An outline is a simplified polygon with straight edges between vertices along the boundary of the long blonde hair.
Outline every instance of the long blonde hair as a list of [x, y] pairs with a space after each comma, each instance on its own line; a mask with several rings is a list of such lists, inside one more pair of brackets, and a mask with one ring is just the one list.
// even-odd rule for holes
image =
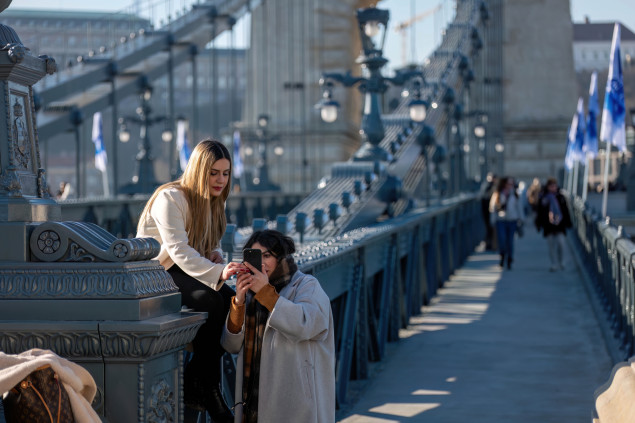
[[[181, 190], [187, 199], [188, 209], [185, 224], [189, 245], [205, 257], [209, 257], [212, 251], [218, 247], [226, 228], [225, 203], [229, 195], [231, 184], [231, 157], [227, 148], [218, 140], [207, 139], [200, 142], [194, 149], [186, 167], [181, 177], [175, 181], [169, 182], [157, 188], [147, 203], [138, 222], [140, 226], [149, 213], [158, 193], [164, 189], [175, 188]], [[227, 159], [230, 163], [230, 173], [227, 184], [219, 196], [212, 196], [210, 189], [209, 178], [214, 163], [221, 159]]]

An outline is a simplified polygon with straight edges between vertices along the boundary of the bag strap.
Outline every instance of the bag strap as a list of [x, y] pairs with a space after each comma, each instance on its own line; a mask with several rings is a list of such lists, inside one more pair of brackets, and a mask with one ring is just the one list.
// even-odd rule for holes
[[[61, 415], [61, 407], [62, 397], [61, 386], [58, 374], [54, 372], [54, 378], [57, 384], [58, 388], [58, 400], [57, 419], [55, 422], [47, 404], [43, 397], [36, 387], [34, 386], [30, 380], [23, 380], [20, 385], [22, 389], [32, 388], [37, 395], [40, 399], [44, 406], [49, 416], [51, 423], [59, 423]], [[43, 366], [36, 370], [40, 370], [50, 366]]]

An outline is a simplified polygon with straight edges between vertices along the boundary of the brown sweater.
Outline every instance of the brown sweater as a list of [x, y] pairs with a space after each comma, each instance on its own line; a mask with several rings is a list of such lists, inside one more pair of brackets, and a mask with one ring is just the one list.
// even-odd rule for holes
[[[239, 333], [243, 326], [245, 313], [245, 303], [239, 305], [235, 303], [235, 296], [232, 298], [227, 326], [228, 331], [235, 334]], [[271, 312], [279, 298], [279, 294], [277, 293], [272, 285], [266, 285], [253, 297]]]

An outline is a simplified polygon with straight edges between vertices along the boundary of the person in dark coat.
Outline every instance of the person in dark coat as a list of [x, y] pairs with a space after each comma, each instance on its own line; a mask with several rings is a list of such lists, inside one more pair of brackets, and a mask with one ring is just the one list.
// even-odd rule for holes
[[496, 189], [498, 183], [498, 179], [496, 175], [489, 173], [484, 184], [481, 186], [481, 208], [482, 216], [486, 231], [485, 236], [485, 249], [488, 251], [494, 251], [497, 249], [497, 245], [494, 225], [491, 223], [489, 205], [492, 196]]
[[572, 226], [570, 216], [565, 198], [561, 193], [555, 178], [549, 178], [539, 198], [536, 221], [536, 226], [538, 230], [542, 230], [544, 236], [547, 240], [551, 264], [550, 271], [564, 270], [564, 265], [563, 256], [565, 237], [567, 228]]

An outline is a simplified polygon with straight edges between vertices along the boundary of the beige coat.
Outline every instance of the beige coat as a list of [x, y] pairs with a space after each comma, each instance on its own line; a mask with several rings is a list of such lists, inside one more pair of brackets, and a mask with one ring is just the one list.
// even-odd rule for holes
[[[185, 222], [189, 207], [185, 196], [178, 188], [168, 188], [159, 192], [149, 212], [140, 224], [136, 237], [151, 237], [157, 240], [161, 246], [160, 252], [156, 258], [166, 270], [176, 264], [186, 273], [199, 281], [215, 290], [219, 290], [222, 285], [220, 278], [225, 265], [215, 263], [204, 257], [196, 250], [189, 245], [185, 226]], [[219, 247], [216, 251], [223, 252]]]
[[[258, 410], [258, 423], [270, 423], [294, 422], [301, 423], [333, 423], [335, 419], [335, 353], [333, 320], [330, 301], [315, 277], [297, 271], [293, 276], [291, 281], [280, 293], [280, 297], [269, 317], [263, 337], [260, 370]], [[220, 343], [230, 353], [239, 353], [236, 372], [236, 402], [242, 401], [243, 350], [244, 326], [238, 334], [229, 333], [226, 326]], [[238, 405], [235, 410], [235, 422], [242, 422], [242, 406]]]
[[44, 365], [49, 365], [58, 375], [68, 394], [74, 418], [77, 423], [100, 423], [101, 419], [93, 409], [91, 404], [97, 392], [97, 388], [93, 378], [88, 371], [81, 366], [59, 356], [52, 351], [34, 348], [16, 355], [6, 354], [0, 351], [0, 396], [2, 396], [32, 372]]

